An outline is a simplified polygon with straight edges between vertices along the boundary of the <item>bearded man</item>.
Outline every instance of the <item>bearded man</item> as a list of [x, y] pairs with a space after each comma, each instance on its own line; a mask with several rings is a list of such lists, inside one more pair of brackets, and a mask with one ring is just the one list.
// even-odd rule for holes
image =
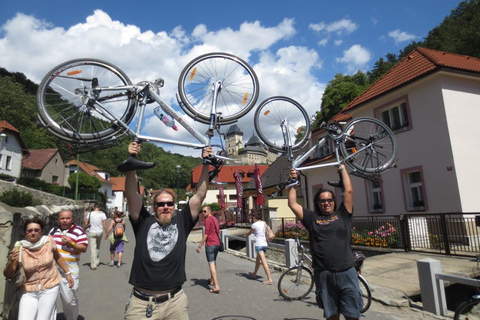
[[[166, 190], [159, 191], [153, 197], [153, 216], [149, 213], [143, 204], [142, 198], [138, 192], [138, 183], [135, 171], [129, 171], [126, 176], [125, 190], [129, 208], [129, 218], [135, 234], [136, 244], [129, 283], [134, 286], [126, 309], [125, 320], [152, 319], [184, 320], [188, 318], [188, 300], [182, 288], [182, 284], [186, 281], [185, 262], [187, 237], [195, 225], [198, 218], [202, 203], [206, 197], [208, 181], [208, 172], [209, 166], [205, 163], [200, 177], [196, 193], [182, 210], [175, 213], [176, 195]], [[138, 155], [140, 151], [140, 143], [132, 142], [129, 146], [128, 151], [130, 155]], [[202, 152], [202, 158], [207, 159], [213, 152], [211, 147], [205, 147]]]

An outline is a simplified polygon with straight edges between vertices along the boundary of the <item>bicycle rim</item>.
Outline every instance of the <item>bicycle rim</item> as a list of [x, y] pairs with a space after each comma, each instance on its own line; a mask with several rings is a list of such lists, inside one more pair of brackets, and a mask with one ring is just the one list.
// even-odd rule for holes
[[344, 139], [340, 144], [340, 150], [343, 157], [348, 158], [346, 162], [352, 169], [367, 173], [381, 173], [386, 171], [392, 167], [395, 163], [396, 157], [396, 142], [393, 132], [382, 122], [373, 118], [359, 118], [350, 122], [344, 129]]
[[312, 271], [307, 268], [302, 266], [303, 267], [293, 267], [284, 272], [279, 279], [278, 288], [280, 295], [284, 298], [288, 300], [299, 300], [305, 298], [312, 290], [314, 284]]
[[216, 101], [216, 112], [221, 115], [217, 120], [217, 124], [232, 123], [232, 121], [241, 117], [250, 111], [257, 101], [259, 92], [259, 84], [258, 79], [253, 69], [243, 60], [233, 55], [225, 53], [210, 53], [198, 57], [191, 61], [183, 70], [180, 76], [178, 86], [179, 95], [182, 102], [181, 107], [191, 117], [203, 123], [210, 123], [211, 109], [214, 96], [214, 87], [217, 82], [221, 84]]
[[471, 300], [464, 302], [461, 304], [459, 306], [455, 311], [454, 320], [479, 320], [480, 318], [480, 304], [479, 306], [480, 300], [478, 299], [471, 299]]
[[[130, 79], [120, 69], [105, 61], [94, 59], [76, 59], [60, 64], [49, 72], [42, 81], [39, 87], [37, 95], [37, 102], [41, 121], [51, 133], [69, 142], [90, 142], [106, 140], [121, 131], [121, 127], [114, 124], [118, 119], [128, 125], [135, 115], [135, 105], [126, 89], [111, 90], [107, 91], [100, 88], [112, 88], [131, 85]], [[93, 91], [93, 87], [101, 90]]]
[[[309, 118], [304, 108], [296, 101], [287, 97], [278, 96], [272, 97], [265, 100], [257, 107], [254, 118], [254, 124], [257, 134], [266, 145], [278, 151], [284, 151], [290, 145], [293, 150], [299, 149], [307, 143], [310, 135], [310, 125]], [[282, 125], [286, 119], [289, 126], [284, 128], [288, 131], [289, 141], [285, 141], [282, 129]]]
[[371, 304], [371, 292], [367, 282], [363, 276], [359, 274], [358, 277], [359, 283], [359, 287], [363, 298], [363, 302], [361, 311], [359, 312], [363, 313], [366, 312], [369, 308]]

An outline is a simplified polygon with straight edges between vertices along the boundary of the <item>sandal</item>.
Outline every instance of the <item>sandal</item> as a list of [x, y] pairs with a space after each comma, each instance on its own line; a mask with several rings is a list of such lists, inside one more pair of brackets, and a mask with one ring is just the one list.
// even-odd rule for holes
[[220, 293], [220, 289], [210, 289], [209, 292], [212, 293], [219, 294]]

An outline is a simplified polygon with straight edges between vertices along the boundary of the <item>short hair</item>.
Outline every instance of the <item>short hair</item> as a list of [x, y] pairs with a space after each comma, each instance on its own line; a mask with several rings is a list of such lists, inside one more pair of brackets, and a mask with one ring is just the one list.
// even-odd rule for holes
[[95, 210], [97, 208], [100, 209], [102, 208], [101, 204], [95, 204], [94, 207]]
[[114, 214], [116, 217], [121, 218], [123, 217], [124, 213], [121, 211], [116, 211]]
[[153, 203], [153, 205], [156, 205], [156, 198], [160, 195], [165, 193], [171, 195], [174, 203], [176, 202], [176, 195], [172, 192], [166, 189], [161, 189], [152, 196], [151, 199]]
[[336, 206], [337, 204], [335, 195], [333, 191], [329, 189], [325, 189], [321, 188], [323, 189], [318, 190], [315, 195], [314, 198], [314, 211], [318, 214], [322, 213], [321, 212], [320, 207], [318, 203], [320, 198], [320, 194], [325, 193], [330, 193], [332, 196], [333, 201], [334, 199], [334, 210], [336, 210]]
[[43, 234], [43, 232], [45, 225], [44, 220], [38, 217], [31, 217], [33, 218], [26, 219], [24, 225], [23, 230], [25, 234], [26, 232], [27, 226], [32, 223], [36, 223], [36, 224], [40, 225], [41, 230]]

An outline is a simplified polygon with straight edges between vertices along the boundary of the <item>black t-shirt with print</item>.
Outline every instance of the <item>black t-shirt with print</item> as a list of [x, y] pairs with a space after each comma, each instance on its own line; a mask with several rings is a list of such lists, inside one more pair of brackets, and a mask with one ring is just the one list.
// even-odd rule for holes
[[342, 202], [339, 209], [328, 215], [317, 214], [307, 208], [303, 208], [303, 218], [302, 223], [308, 231], [310, 236], [310, 247], [312, 255], [314, 269], [321, 270], [326, 270], [339, 271], [348, 269], [354, 265], [353, 255], [351, 247], [351, 237], [352, 215], [348, 213]]
[[135, 234], [136, 242], [134, 256], [129, 283], [136, 287], [153, 291], [159, 291], [172, 289], [182, 285], [186, 280], [185, 266], [186, 246], [187, 237], [195, 225], [191, 215], [189, 203], [181, 211], [176, 213], [168, 226], [161, 226], [154, 217], [142, 206], [139, 217], [137, 221], [130, 220]]

